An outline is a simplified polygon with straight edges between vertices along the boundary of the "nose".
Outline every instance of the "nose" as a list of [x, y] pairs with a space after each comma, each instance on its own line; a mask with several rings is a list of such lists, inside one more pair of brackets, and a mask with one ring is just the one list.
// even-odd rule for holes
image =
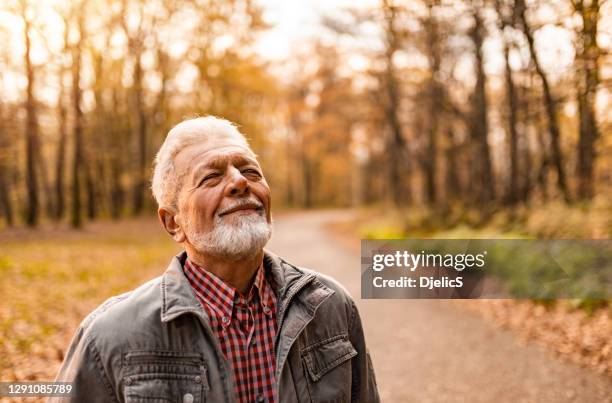
[[229, 178], [225, 191], [226, 196], [241, 196], [249, 193], [249, 186], [248, 181], [237, 168], [231, 166], [228, 170], [227, 174]]

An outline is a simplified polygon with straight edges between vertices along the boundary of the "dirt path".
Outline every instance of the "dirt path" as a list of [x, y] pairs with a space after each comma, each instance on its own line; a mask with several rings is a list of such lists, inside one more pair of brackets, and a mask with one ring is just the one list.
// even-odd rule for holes
[[332, 276], [344, 284], [357, 301], [365, 328], [367, 340], [375, 368], [381, 396], [385, 402], [612, 402], [612, 380], [586, 369], [562, 361], [546, 349], [520, 341], [513, 333], [495, 328], [474, 314], [466, 311], [451, 301], [419, 300], [359, 300], [360, 285], [359, 281], [360, 259], [358, 251], [339, 241], [326, 230], [326, 225], [334, 221], [348, 218], [351, 213], [347, 211], [318, 211], [312, 212], [284, 214], [276, 219], [274, 235], [269, 248], [293, 263], [314, 269]]

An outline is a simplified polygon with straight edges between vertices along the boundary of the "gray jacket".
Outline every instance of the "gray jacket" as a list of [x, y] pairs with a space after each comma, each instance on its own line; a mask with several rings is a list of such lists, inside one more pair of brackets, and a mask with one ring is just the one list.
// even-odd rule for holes
[[[88, 316], [77, 330], [56, 381], [73, 382], [73, 394], [69, 400], [81, 402], [235, 402], [233, 374], [212, 332], [207, 315], [195, 297], [181, 267], [186, 256], [184, 252], [174, 258], [163, 276], [150, 281], [132, 291], [110, 299]], [[273, 277], [278, 298], [278, 331], [276, 341], [276, 376], [279, 402], [378, 402], [379, 398], [371, 361], [365, 344], [362, 326], [355, 304], [345, 289], [329, 277], [292, 265], [266, 251], [263, 264]]]

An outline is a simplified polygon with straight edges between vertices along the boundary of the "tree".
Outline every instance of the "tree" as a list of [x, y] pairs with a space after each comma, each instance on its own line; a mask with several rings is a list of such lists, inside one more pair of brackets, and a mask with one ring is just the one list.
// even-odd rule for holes
[[425, 167], [425, 193], [427, 201], [433, 205], [437, 202], [436, 172], [438, 171], [438, 128], [439, 118], [438, 114], [442, 108], [443, 102], [443, 92], [442, 85], [439, 81], [440, 70], [441, 66], [441, 57], [442, 39], [439, 33], [438, 21], [433, 11], [437, 1], [427, 0], [426, 3], [427, 11], [427, 15], [423, 22], [426, 39], [425, 53], [428, 59], [429, 69], [429, 76], [427, 82], [428, 103], [429, 107], [427, 119], [427, 141], [426, 154], [422, 160]]
[[581, 28], [578, 33], [576, 61], [578, 65], [576, 67], [579, 117], [580, 121], [579, 128], [578, 158], [577, 165], [578, 187], [578, 197], [582, 199], [591, 199], [594, 194], [594, 168], [596, 160], [596, 152], [595, 145], [599, 135], [595, 114], [595, 101], [599, 80], [599, 59], [601, 52], [597, 42], [598, 30], [598, 23], [600, 16], [600, 0], [572, 0], [573, 7], [581, 21]]
[[[5, 225], [12, 226], [14, 223], [14, 210], [12, 201], [13, 189], [11, 181], [11, 175], [14, 170], [12, 162], [11, 154], [13, 143], [8, 128], [9, 117], [5, 106], [7, 103], [3, 97], [0, 97], [0, 215], [4, 216]], [[7, 70], [9, 57], [8, 52], [0, 52], [0, 88], [4, 88], [4, 76], [3, 72]], [[6, 41], [8, 36], [6, 31], [0, 29], [0, 40]]]
[[0, 102], [0, 212], [4, 217], [5, 221], [8, 226], [14, 225], [13, 208], [11, 199], [12, 189], [9, 178], [9, 174], [12, 170], [10, 165], [8, 156], [11, 148], [10, 139], [5, 126], [6, 119], [2, 102]]
[[473, 43], [476, 74], [476, 84], [471, 98], [472, 106], [472, 115], [470, 121], [470, 134], [472, 143], [471, 162], [471, 177], [474, 187], [474, 196], [481, 205], [494, 199], [494, 184], [488, 140], [488, 105], [486, 95], [486, 77], [484, 69], [484, 56], [482, 48], [484, 41], [484, 24], [478, 7], [472, 4], [472, 14], [474, 25], [470, 30], [469, 36]]
[[26, 222], [28, 226], [37, 226], [39, 219], [39, 208], [38, 175], [37, 176], [38, 163], [37, 158], [39, 154], [38, 121], [36, 103], [34, 92], [36, 75], [31, 56], [32, 48], [32, 7], [28, 0], [19, 0], [19, 9], [20, 15], [23, 21], [23, 36], [25, 44], [24, 62], [27, 80], [25, 108], [26, 112], [25, 134], [26, 140], [26, 174], [27, 196], [28, 202], [26, 216]]
[[[286, 95], [291, 130], [286, 140], [288, 189], [287, 196], [300, 201], [303, 207], [309, 208], [318, 205], [349, 205], [352, 200], [351, 166], [350, 139], [352, 125], [356, 117], [356, 106], [351, 79], [340, 75], [337, 68], [342, 57], [335, 48], [318, 42], [294, 62], [293, 67], [300, 70], [300, 76], [292, 80]], [[294, 194], [292, 181], [296, 182], [298, 191]]]
[[545, 108], [551, 145], [551, 157], [557, 176], [557, 186], [566, 202], [570, 202], [570, 196], [565, 173], [563, 158], [560, 142], [560, 132], [558, 118], [557, 103], [552, 93], [548, 78], [541, 65], [537, 51], [536, 52], [534, 37], [532, 28], [527, 19], [525, 0], [516, 0], [515, 8], [521, 24], [523, 32], [527, 41], [529, 50], [536, 72], [540, 79], [544, 95], [543, 100]]
[[[147, 178], [146, 172], [147, 160], [147, 137], [148, 133], [147, 114], [145, 109], [144, 90], [143, 82], [144, 78], [144, 71], [142, 63], [142, 56], [145, 49], [145, 40], [149, 33], [149, 29], [155, 25], [155, 21], [151, 21], [151, 17], [145, 10], [145, 3], [140, 1], [133, 2], [129, 0], [122, 0], [121, 24], [128, 41], [128, 48], [133, 64], [133, 70], [131, 75], [133, 79], [132, 92], [133, 103], [135, 110], [136, 123], [133, 137], [136, 141], [136, 162], [133, 174], [133, 183], [132, 190], [134, 214], [140, 214], [144, 207], [144, 195]], [[137, 23], [136, 28], [130, 28], [129, 17], [136, 17]], [[131, 16], [128, 9], [135, 4], [136, 14]]]
[[[59, 86], [59, 91], [57, 105], [59, 124], [59, 136], [55, 162], [55, 218], [59, 220], [63, 218], [65, 214], [66, 205], [65, 198], [65, 176], [66, 154], [66, 149], [68, 134], [68, 112], [65, 99], [67, 94], [65, 82], [66, 70], [63, 60], [60, 59], [58, 76]], [[60, 11], [64, 24], [63, 41], [63, 53], [69, 53], [69, 17]]]
[[77, 228], [82, 226], [82, 222], [81, 185], [83, 180], [82, 176], [85, 165], [83, 159], [83, 112], [81, 107], [82, 91], [80, 86], [82, 55], [82, 50], [85, 37], [85, 15], [87, 0], [82, 0], [74, 8], [78, 38], [72, 47], [72, 102], [74, 121], [73, 129], [74, 147], [72, 177], [72, 198], [71, 221], [72, 226]]
[[518, 135], [517, 122], [518, 124], [518, 102], [517, 93], [510, 61], [511, 44], [506, 31], [514, 28], [514, 13], [508, 11], [508, 9], [513, 10], [514, 6], [513, 1], [505, 2], [496, 0], [495, 6], [499, 22], [499, 28], [503, 39], [504, 69], [504, 73], [508, 120], [510, 172], [509, 182], [505, 199], [511, 205], [516, 203], [519, 199], [519, 186], [518, 182], [519, 174]]
[[384, 71], [381, 78], [385, 95], [384, 107], [388, 133], [385, 144], [386, 151], [389, 158], [389, 192], [393, 203], [397, 206], [402, 206], [406, 200], [408, 192], [405, 191], [404, 180], [408, 180], [403, 175], [405, 164], [404, 158], [406, 153], [406, 146], [400, 116], [400, 105], [401, 101], [400, 86], [394, 64], [394, 57], [400, 46], [400, 34], [397, 20], [398, 16], [398, 8], [389, 0], [382, 0], [384, 39]]

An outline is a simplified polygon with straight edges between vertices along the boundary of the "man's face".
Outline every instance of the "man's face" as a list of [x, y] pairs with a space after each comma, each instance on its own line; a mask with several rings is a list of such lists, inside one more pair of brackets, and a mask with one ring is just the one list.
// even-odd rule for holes
[[270, 237], [270, 190], [254, 154], [237, 139], [230, 138], [212, 140], [186, 147], [177, 154], [174, 161], [176, 171], [182, 183], [178, 196], [178, 212], [181, 226], [189, 243], [201, 252], [239, 259], [263, 247]]

